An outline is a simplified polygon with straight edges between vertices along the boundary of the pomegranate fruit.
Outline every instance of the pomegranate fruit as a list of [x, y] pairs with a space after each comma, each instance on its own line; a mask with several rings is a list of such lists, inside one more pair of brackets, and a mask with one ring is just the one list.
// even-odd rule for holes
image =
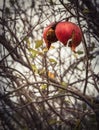
[[55, 27], [56, 23], [53, 23], [51, 24], [44, 29], [43, 36], [45, 42], [48, 49], [50, 48], [51, 44], [52, 43], [57, 42], [55, 41], [59, 41], [58, 40], [55, 34]]
[[55, 29], [55, 32], [57, 39], [65, 45], [67, 45], [68, 42], [68, 46], [71, 47], [72, 50], [75, 51], [75, 49], [80, 43], [82, 39], [82, 34], [80, 28], [75, 24], [71, 22], [62, 22], [58, 23]]
[[45, 41], [47, 48], [49, 49], [51, 45], [51, 43], [53, 43], [59, 40], [61, 42], [66, 46], [68, 43], [69, 48], [70, 46], [72, 50], [75, 51], [75, 49], [80, 43], [82, 39], [82, 34], [80, 28], [75, 24], [71, 22], [56, 22], [58, 23], [53, 23], [46, 27], [43, 33], [43, 37]]

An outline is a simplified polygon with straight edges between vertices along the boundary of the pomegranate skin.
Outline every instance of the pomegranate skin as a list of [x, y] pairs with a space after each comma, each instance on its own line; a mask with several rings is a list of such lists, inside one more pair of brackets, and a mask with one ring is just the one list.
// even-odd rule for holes
[[80, 43], [82, 39], [82, 34], [80, 28], [75, 24], [71, 22], [59, 22], [56, 27], [55, 29], [55, 33], [58, 40], [64, 44], [66, 46], [69, 39], [71, 39], [71, 40], [68, 45], [70, 47], [71, 47], [72, 50], [75, 51], [75, 49]]
[[44, 40], [48, 49], [50, 48], [51, 44], [52, 43], [56, 42], [58, 40], [55, 34], [55, 30], [54, 26], [56, 26], [56, 23], [51, 23], [51, 24], [47, 26], [44, 30], [43, 35]]

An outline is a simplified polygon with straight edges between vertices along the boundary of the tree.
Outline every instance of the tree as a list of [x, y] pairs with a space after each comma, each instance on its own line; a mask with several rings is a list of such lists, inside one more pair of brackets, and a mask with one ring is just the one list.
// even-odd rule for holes
[[[99, 126], [99, 82], [98, 63], [98, 59], [99, 49], [98, 51], [99, 34], [98, 30], [99, 24], [99, 3], [95, 0], [91, 1], [87, 0], [86, 1], [82, 0], [37, 0], [39, 1], [29, 0], [30, 1], [22, 0], [19, 1], [15, 0], [4, 0], [1, 2], [0, 13], [0, 130], [5, 130], [48, 130], [98, 130]], [[79, 26], [82, 30], [83, 38], [81, 45], [77, 49], [77, 54], [71, 52], [70, 48], [64, 46], [59, 42], [53, 43], [50, 50], [48, 52], [45, 46], [42, 36], [43, 31], [45, 26], [54, 21], [66, 21], [68, 20], [73, 22]]]

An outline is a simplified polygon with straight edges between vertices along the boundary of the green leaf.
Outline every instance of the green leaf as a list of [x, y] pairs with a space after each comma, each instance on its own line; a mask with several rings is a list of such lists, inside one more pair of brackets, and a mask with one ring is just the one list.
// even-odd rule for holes
[[39, 48], [43, 43], [43, 40], [37, 40], [35, 41], [36, 45], [35, 43], [35, 48]]
[[47, 84], [42, 84], [40, 87], [41, 90], [46, 90], [47, 88]]
[[31, 64], [31, 66], [34, 72], [35, 71], [37, 74], [38, 72], [38, 70], [36, 66], [37, 65]]
[[29, 48], [29, 52], [30, 51], [33, 58], [36, 57], [36, 56], [39, 52], [31, 48]]
[[48, 50], [48, 48], [44, 48], [43, 51], [43, 53], [46, 53]]
[[83, 54], [83, 51], [82, 51], [78, 50], [80, 51], [75, 52], [80, 55]]
[[55, 46], [52, 46], [51, 44], [50, 49], [50, 50], [55, 49]]
[[84, 69], [77, 67], [76, 68], [77, 70], [81, 71], [85, 70]]
[[63, 101], [67, 102], [65, 103], [69, 105], [71, 102], [71, 100], [64, 99], [66, 100]]
[[59, 88], [58, 90], [58, 94], [65, 94], [67, 92], [63, 89]]
[[58, 63], [57, 62], [55, 59], [51, 58], [50, 57], [49, 61], [54, 63]]
[[55, 4], [55, 0], [49, 0], [50, 5], [54, 5]]
[[80, 130], [80, 119], [77, 119], [75, 128], [73, 129], [76, 130]]
[[89, 9], [85, 9], [84, 8], [83, 13], [86, 14], [90, 13], [90, 10]]
[[46, 72], [44, 68], [43, 69], [39, 69], [39, 74], [41, 75], [45, 73]]
[[59, 121], [56, 119], [49, 119], [48, 121], [50, 125], [54, 125], [54, 124], [58, 123], [58, 124], [62, 122], [60, 121]]
[[[63, 94], [67, 91], [65, 90], [68, 86], [68, 83], [67, 83], [63, 81], [62, 83], [61, 81], [61, 87], [63, 87], [58, 89], [59, 95], [60, 93]], [[63, 89], [62, 90], [62, 88], [63, 88]]]
[[55, 119], [51, 119], [50, 121], [49, 119], [49, 124], [52, 125], [57, 123], [57, 120]]
[[29, 53], [30, 51], [33, 58], [37, 56], [38, 55], [42, 56], [43, 54], [44, 53], [31, 48], [29, 48]]
[[65, 89], [68, 85], [69, 84], [63, 81], [62, 83], [61, 81], [61, 84]]
[[23, 130], [30, 130], [28, 128], [24, 127]]
[[25, 36], [24, 41], [26, 41], [28, 47], [30, 47], [30, 41], [28, 37], [26, 37]]

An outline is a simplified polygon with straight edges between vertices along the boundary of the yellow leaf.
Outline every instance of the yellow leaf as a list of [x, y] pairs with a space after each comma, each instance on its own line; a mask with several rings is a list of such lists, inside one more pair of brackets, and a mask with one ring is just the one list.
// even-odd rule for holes
[[55, 47], [51, 45], [50, 48], [51, 49], [55, 49]]
[[34, 72], [35, 71], [37, 74], [38, 72], [38, 70], [36, 66], [37, 65], [31, 64], [31, 66]]
[[36, 45], [35, 43], [35, 48], [39, 48], [43, 43], [43, 40], [37, 40], [35, 41]]
[[30, 47], [30, 41], [28, 37], [26, 37], [25, 36], [24, 41], [26, 41], [27, 46]]
[[48, 77], [54, 79], [55, 78], [55, 74], [51, 72], [48, 72]]
[[61, 83], [64, 88], [66, 88], [68, 85], [69, 84], [63, 81], [62, 83]]
[[44, 48], [43, 51], [44, 53], [48, 51], [48, 48]]
[[57, 119], [52, 119], [48, 120], [48, 121], [50, 125], [54, 125], [54, 124], [58, 123]]
[[55, 59], [51, 58], [50, 57], [49, 61], [54, 63], [58, 63], [57, 62]]
[[85, 9], [84, 8], [83, 13], [87, 14], [91, 12], [90, 11], [89, 9]]
[[43, 68], [44, 69], [39, 69], [39, 74], [44, 74], [45, 73], [45, 69]]
[[76, 53], [80, 55], [83, 54], [83, 51], [78, 50]]
[[39, 51], [38, 55], [43, 56], [43, 52]]
[[47, 84], [42, 84], [40, 87], [41, 90], [46, 90], [47, 86]]
[[77, 53], [73, 53], [73, 55], [76, 59], [78, 56], [78, 54]]
[[36, 57], [36, 56], [39, 52], [31, 48], [29, 48], [29, 52], [31, 52], [32, 57]]
[[37, 56], [38, 55], [42, 56], [44, 54], [40, 51], [38, 51], [34, 49], [30, 48], [29, 49], [29, 53], [30, 51], [33, 58]]

